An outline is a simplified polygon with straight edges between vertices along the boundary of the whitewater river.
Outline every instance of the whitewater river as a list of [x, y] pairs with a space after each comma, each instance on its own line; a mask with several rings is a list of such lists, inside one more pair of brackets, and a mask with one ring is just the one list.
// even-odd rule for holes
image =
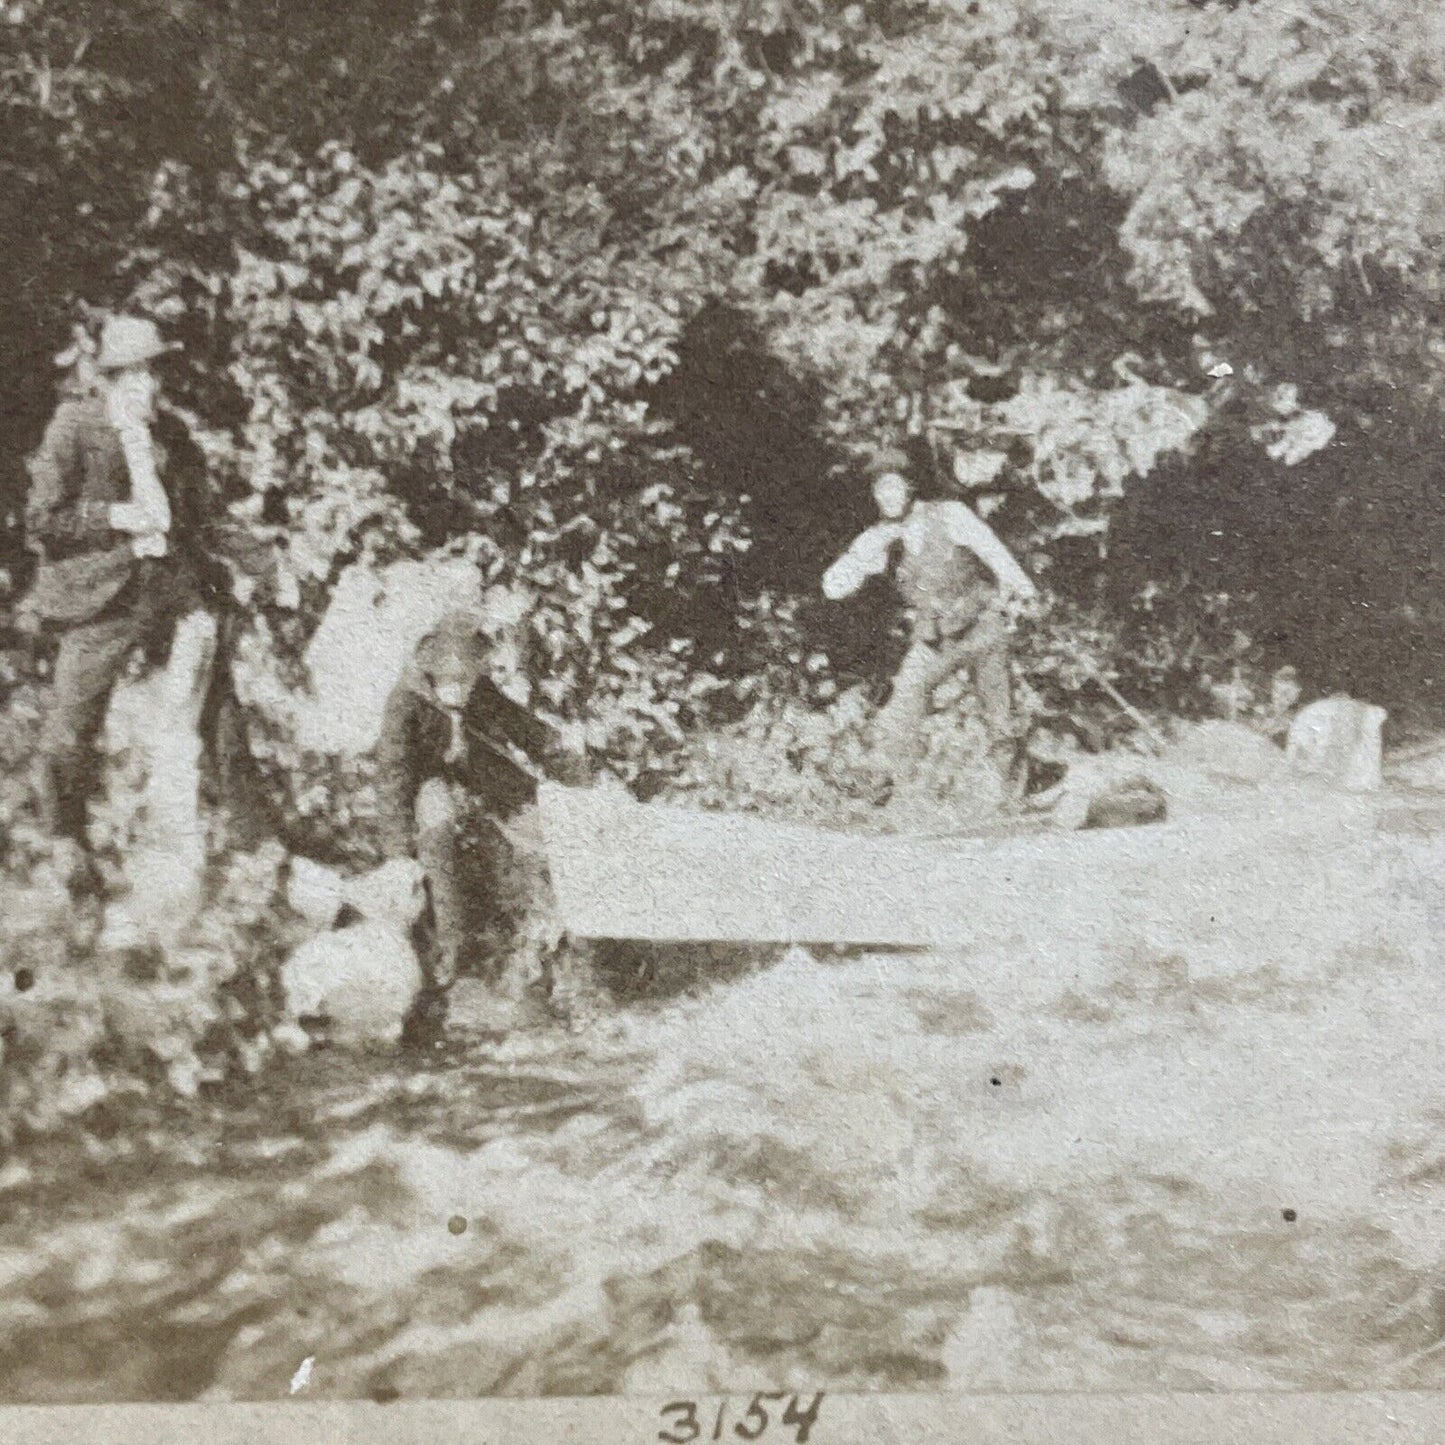
[[815, 958], [799, 949], [698, 995], [616, 1006], [580, 1035], [538, 1029], [490, 1040], [458, 1024], [446, 1049], [422, 1062], [319, 1053], [271, 1071], [256, 1085], [102, 1140], [23, 1155], [0, 1170], [0, 1398], [11, 1401], [284, 1398], [302, 1367], [309, 1397], [836, 1389], [1238, 1388], [1445, 1385], [1445, 1049], [1445, 970], [1438, 955], [1440, 848], [1429, 830], [1398, 819], [1368, 835], [1302, 843], [1285, 886], [1254, 887], [1246, 849], [1228, 883], [1229, 916], [1163, 905], [1082, 936], [1039, 914], [957, 953]]

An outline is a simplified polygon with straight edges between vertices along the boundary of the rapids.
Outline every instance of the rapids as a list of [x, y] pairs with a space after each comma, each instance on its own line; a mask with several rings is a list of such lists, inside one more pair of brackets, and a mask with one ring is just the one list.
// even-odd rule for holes
[[11, 1160], [0, 1172], [0, 1398], [10, 1401], [282, 1398], [309, 1359], [308, 1397], [787, 1390], [1229, 1389], [1445, 1386], [1445, 1179], [1440, 820], [1395, 812], [1369, 831], [1301, 844], [1288, 891], [1250, 890], [1246, 848], [1227, 917], [1158, 902], [1146, 927], [1122, 910], [1084, 936], [1042, 906], [958, 953], [812, 955], [802, 950], [689, 995], [618, 1005], [580, 1035], [525, 1029], [499, 1041], [457, 1020], [444, 1050], [427, 1060], [317, 1052], [201, 1105], [154, 1107], [139, 1127]]

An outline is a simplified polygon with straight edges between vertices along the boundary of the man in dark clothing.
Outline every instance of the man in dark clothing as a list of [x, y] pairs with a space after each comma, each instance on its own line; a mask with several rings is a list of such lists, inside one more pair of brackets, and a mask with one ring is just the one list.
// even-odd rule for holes
[[532, 908], [545, 874], [534, 816], [538, 771], [563, 783], [583, 780], [585, 763], [567, 751], [558, 732], [505, 692], [491, 673], [507, 647], [486, 619], [469, 611], [449, 613], [420, 643], [385, 707], [377, 757], [377, 801], [385, 857], [415, 856], [424, 868], [431, 897], [438, 956], [436, 982], [453, 978], [467, 942], [490, 944], [494, 959]]
[[78, 376], [65, 390], [29, 470], [32, 484], [25, 513], [29, 543], [41, 556], [27, 606], [36, 618], [59, 635], [50, 702], [42, 725], [38, 781], [43, 822], [56, 834], [86, 845], [86, 806], [96, 782], [96, 745], [111, 693], [133, 649], [152, 642], [157, 628], [174, 621], [179, 599], [178, 549], [183, 554], [197, 525], [196, 478], [188, 489], [178, 485], [180, 471], [155, 433], [158, 388], [153, 363], [169, 349], [152, 322], [117, 316], [103, 329], [93, 385]]

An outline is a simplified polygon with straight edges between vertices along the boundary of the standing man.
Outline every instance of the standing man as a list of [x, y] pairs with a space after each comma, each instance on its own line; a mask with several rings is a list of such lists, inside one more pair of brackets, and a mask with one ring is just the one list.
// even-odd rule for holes
[[159, 390], [153, 364], [171, 349], [150, 320], [120, 316], [105, 323], [94, 363], [93, 384], [79, 375], [65, 391], [29, 468], [32, 483], [26, 510], [28, 541], [41, 556], [28, 606], [36, 617], [60, 634], [51, 696], [41, 732], [38, 784], [43, 822], [55, 835], [86, 847], [87, 803], [97, 781], [96, 745], [112, 691], [131, 652], [164, 616], [173, 526], [172, 498], [161, 480], [168, 458], [152, 435]]
[[878, 715], [877, 726], [897, 755], [916, 758], [921, 750], [923, 725], [934, 689], [961, 668], [968, 666], [992, 758], [1008, 788], [1013, 785], [1019, 747], [1013, 711], [1007, 606], [1011, 600], [1036, 597], [1036, 587], [996, 535], [971, 508], [958, 499], [916, 500], [902, 470], [908, 459], [899, 452], [886, 452], [875, 463], [873, 493], [882, 520], [864, 531], [825, 572], [821, 590], [830, 601], [852, 596], [871, 578], [887, 571], [895, 556], [894, 578], [907, 610], [911, 644], [894, 678], [889, 699]]
[[450, 983], [470, 942], [490, 943], [493, 967], [501, 967], [508, 947], [535, 907], [546, 874], [534, 804], [538, 772], [569, 784], [584, 780], [585, 764], [566, 750], [559, 734], [517, 699], [527, 694], [526, 654], [517, 629], [499, 628], [477, 612], [448, 613], [419, 644], [386, 704], [377, 754], [377, 799], [383, 854], [388, 858], [415, 856], [426, 873], [436, 937], [435, 982]]

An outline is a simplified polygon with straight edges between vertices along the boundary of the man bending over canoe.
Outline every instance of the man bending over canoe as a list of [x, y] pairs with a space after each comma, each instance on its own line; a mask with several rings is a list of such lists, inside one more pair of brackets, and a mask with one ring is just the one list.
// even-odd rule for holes
[[571, 784], [586, 781], [586, 760], [568, 750], [557, 732], [517, 699], [530, 691], [522, 629], [502, 629], [477, 612], [448, 613], [420, 643], [387, 703], [378, 751], [377, 793], [383, 852], [387, 857], [416, 856], [426, 875], [436, 933], [435, 982], [449, 983], [468, 952], [476, 948], [494, 975], [504, 968], [509, 949], [546, 882], [534, 806], [538, 774]]

